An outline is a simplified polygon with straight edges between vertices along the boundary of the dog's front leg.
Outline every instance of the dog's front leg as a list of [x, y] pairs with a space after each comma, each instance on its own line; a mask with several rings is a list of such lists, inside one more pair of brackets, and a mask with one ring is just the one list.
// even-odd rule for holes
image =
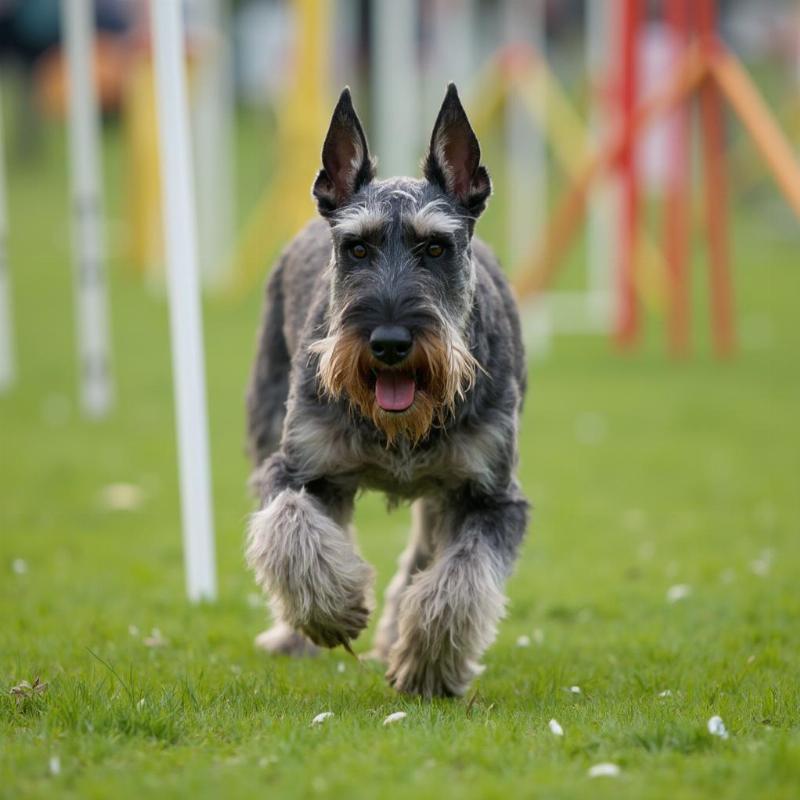
[[263, 506], [250, 520], [246, 555], [258, 582], [270, 594], [273, 611], [282, 623], [304, 633], [315, 643], [326, 647], [347, 646], [367, 625], [373, 570], [358, 554], [347, 529], [353, 506], [353, 495], [321, 481], [305, 487], [292, 480], [292, 471], [281, 454], [274, 454], [262, 467], [257, 480]]
[[461, 695], [481, 669], [480, 658], [495, 637], [497, 624], [504, 612], [505, 600], [503, 586], [513, 564], [527, 521], [527, 503], [514, 486], [502, 496], [474, 499], [459, 495], [442, 500], [435, 535], [439, 542], [438, 553], [430, 567], [416, 574], [400, 601], [398, 638], [391, 650], [387, 678], [397, 690], [427, 697]]

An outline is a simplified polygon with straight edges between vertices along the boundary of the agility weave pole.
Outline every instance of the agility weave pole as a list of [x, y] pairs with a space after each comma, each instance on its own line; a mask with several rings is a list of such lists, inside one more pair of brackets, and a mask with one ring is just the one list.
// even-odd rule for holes
[[113, 403], [113, 389], [110, 371], [110, 354], [105, 244], [104, 240], [99, 115], [93, 71], [94, 38], [93, 5], [91, 0], [62, 0], [62, 7], [68, 67], [69, 99], [69, 141], [70, 151], [76, 321], [81, 407], [88, 417], [105, 417]]
[[380, 156], [378, 168], [382, 177], [414, 174], [419, 157], [418, 136], [419, 83], [417, 53], [417, 37], [418, 15], [416, 2], [398, 2], [394, 0], [375, 0], [372, 4], [373, 74], [371, 94], [375, 132], [374, 139], [375, 152]]
[[[664, 202], [664, 249], [668, 267], [669, 289], [671, 298], [667, 322], [669, 347], [674, 356], [686, 355], [689, 342], [689, 276], [690, 206], [685, 200], [690, 193], [691, 177], [691, 118], [688, 104], [682, 104], [672, 112], [672, 134], [668, 143], [670, 160], [672, 167], [668, 172]], [[690, 42], [690, 11], [688, 0], [667, 0], [665, 7], [665, 20], [677, 45], [674, 49], [674, 62], [679, 61], [679, 54]]]
[[5, 161], [2, 108], [2, 94], [0, 94], [0, 394], [10, 390], [16, 379], [16, 370], [10, 272], [8, 257], [8, 221], [6, 187]]
[[195, 0], [193, 26], [199, 42], [198, 54], [192, 76], [192, 101], [190, 108], [195, 149], [194, 167], [196, 177], [200, 272], [204, 285], [212, 289], [222, 286], [227, 278], [225, 270], [230, 266], [229, 253], [234, 239], [235, 215], [233, 168], [233, 122], [235, 95], [230, 44], [229, 3], [224, 0]]
[[620, 241], [621, 245], [618, 283], [619, 297], [615, 334], [619, 345], [630, 346], [637, 331], [639, 314], [634, 282], [635, 256], [639, 232], [640, 212], [640, 188], [636, 158], [637, 138], [633, 130], [639, 72], [638, 55], [639, 32], [642, 20], [642, 6], [639, 0], [623, 0], [622, 15], [622, 43], [617, 75], [618, 87], [617, 98], [623, 135], [618, 162], [622, 184], [622, 205]]
[[186, 86], [181, 0], [151, 0], [155, 53], [156, 81], [163, 193], [164, 231], [166, 249], [169, 304], [184, 552], [187, 593], [190, 601], [213, 600], [217, 593], [211, 489], [204, 357], [193, 181]]

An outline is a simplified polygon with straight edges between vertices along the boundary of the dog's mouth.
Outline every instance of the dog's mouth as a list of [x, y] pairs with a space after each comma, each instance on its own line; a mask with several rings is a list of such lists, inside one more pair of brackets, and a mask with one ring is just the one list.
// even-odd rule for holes
[[404, 412], [413, 405], [417, 388], [415, 372], [392, 370], [375, 370], [374, 375], [374, 387], [377, 404], [382, 410], [390, 412]]

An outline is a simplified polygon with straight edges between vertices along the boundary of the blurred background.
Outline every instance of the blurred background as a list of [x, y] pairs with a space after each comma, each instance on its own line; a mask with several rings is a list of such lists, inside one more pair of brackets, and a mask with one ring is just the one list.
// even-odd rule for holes
[[[567, 531], [590, 549], [597, 526], [636, 538], [658, 518], [671, 545], [744, 517], [752, 524], [735, 535], [747, 561], [773, 552], [780, 520], [798, 522], [798, 369], [800, 66], [800, 6], [790, 0], [653, 1], [601, 0], [191, 0], [182, 4], [199, 273], [202, 285], [213, 498], [222, 594], [248, 586], [239, 554], [247, 500], [243, 402], [264, 281], [275, 255], [314, 212], [309, 194], [331, 110], [342, 86], [350, 84], [382, 176], [416, 172], [448, 80], [456, 81], [494, 179], [495, 194], [477, 232], [497, 249], [520, 298], [533, 375], [520, 456], [525, 487], [538, 507], [535, 557], [545, 559]], [[136, 0], [0, 0], [3, 171], [0, 189], [0, 542], [7, 565], [41, 560], [49, 581], [114, 562], [114, 579], [172, 594], [182, 579], [177, 457], [175, 453], [157, 81], [150, 3]], [[382, 540], [368, 532], [382, 513], [379, 500], [369, 497], [363, 511], [368, 551], [387, 571], [403, 539], [402, 513]], [[734, 495], [745, 507], [725, 506]]]

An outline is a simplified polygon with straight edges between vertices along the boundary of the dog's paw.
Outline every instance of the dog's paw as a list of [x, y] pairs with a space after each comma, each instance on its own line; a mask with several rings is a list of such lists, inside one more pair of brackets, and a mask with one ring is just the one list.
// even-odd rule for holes
[[464, 695], [472, 680], [483, 670], [480, 666], [462, 657], [447, 646], [434, 654], [424, 652], [415, 647], [406, 645], [401, 640], [393, 649], [390, 655], [386, 679], [393, 688], [402, 693], [421, 696], [425, 698], [442, 697], [457, 697]]
[[357, 638], [363, 629], [367, 626], [370, 612], [363, 597], [358, 599], [353, 599], [335, 614], [322, 613], [319, 609], [315, 609], [310, 619], [302, 624], [302, 629], [311, 641], [320, 646], [331, 648], [341, 645], [348, 649], [350, 645], [350, 641]]
[[348, 647], [350, 640], [355, 639], [368, 623], [370, 590], [373, 574], [371, 567], [358, 555], [351, 540], [343, 529], [325, 513], [318, 501], [304, 491], [285, 490], [251, 520], [247, 556], [259, 582], [270, 592], [277, 616], [295, 629], [303, 632], [315, 644], [331, 648], [341, 645]]
[[318, 655], [318, 649], [307, 637], [287, 624], [279, 621], [274, 626], [258, 635], [255, 639], [255, 646], [259, 649], [272, 654], [278, 654], [296, 657], [306, 657]]

